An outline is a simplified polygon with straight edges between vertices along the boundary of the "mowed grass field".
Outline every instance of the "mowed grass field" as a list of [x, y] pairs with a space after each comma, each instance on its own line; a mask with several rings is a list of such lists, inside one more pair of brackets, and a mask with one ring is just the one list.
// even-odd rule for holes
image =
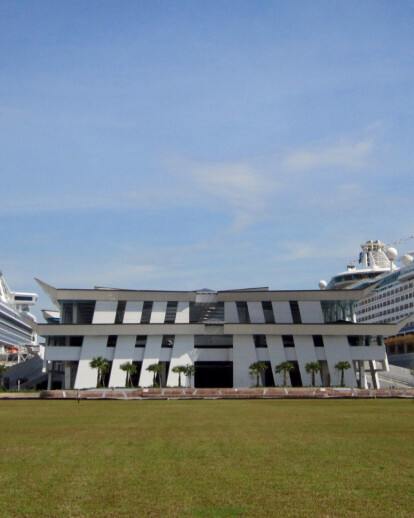
[[231, 517], [410, 517], [414, 516], [414, 403], [410, 400], [356, 400], [156, 401], [46, 401], [1, 401], [0, 405], [1, 454], [0, 485], [0, 516], [5, 517]]

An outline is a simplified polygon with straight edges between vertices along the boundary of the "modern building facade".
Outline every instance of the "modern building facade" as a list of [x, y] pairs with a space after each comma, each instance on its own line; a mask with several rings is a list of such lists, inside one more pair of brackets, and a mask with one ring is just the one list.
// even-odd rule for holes
[[347, 361], [352, 367], [345, 371], [345, 385], [352, 387], [367, 387], [366, 372], [371, 374], [374, 387], [378, 385], [377, 371], [388, 369], [386, 352], [382, 337], [396, 334], [400, 324], [361, 324], [355, 322], [353, 310], [356, 301], [367, 295], [367, 290], [272, 291], [267, 288], [221, 291], [204, 290], [196, 291], [145, 291], [104, 288], [86, 289], [57, 289], [41, 281], [37, 281], [60, 311], [59, 319], [52, 311], [47, 323], [36, 325], [37, 332], [46, 339], [45, 360], [49, 376], [49, 388], [90, 388], [96, 386], [97, 372], [89, 366], [92, 358], [103, 357], [111, 364], [106, 383], [111, 387], [125, 387], [126, 373], [119, 367], [126, 362], [134, 362], [138, 369], [133, 382], [142, 387], [152, 386], [153, 374], [146, 369], [154, 363], [163, 365], [158, 381], [164, 386], [178, 386], [178, 374], [173, 371], [173, 367], [190, 364], [195, 366], [195, 374], [190, 383], [196, 387], [250, 387], [254, 382], [249, 373], [249, 366], [258, 360], [268, 365], [261, 382], [267, 385], [283, 385], [283, 376], [275, 372], [276, 366], [287, 360], [294, 366], [288, 381], [288, 385], [305, 386], [311, 385], [311, 374], [306, 373], [306, 363], [319, 361], [322, 368], [315, 378], [317, 386], [340, 385], [340, 374], [334, 367], [339, 362]]

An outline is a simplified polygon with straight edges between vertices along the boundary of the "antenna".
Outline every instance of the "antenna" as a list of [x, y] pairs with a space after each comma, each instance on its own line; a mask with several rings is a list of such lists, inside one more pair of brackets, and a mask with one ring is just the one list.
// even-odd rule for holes
[[407, 241], [414, 238], [414, 236], [407, 236], [409, 237], [402, 238], [399, 240], [394, 242], [389, 245], [388, 246], [388, 247], [392, 247], [393, 246]]

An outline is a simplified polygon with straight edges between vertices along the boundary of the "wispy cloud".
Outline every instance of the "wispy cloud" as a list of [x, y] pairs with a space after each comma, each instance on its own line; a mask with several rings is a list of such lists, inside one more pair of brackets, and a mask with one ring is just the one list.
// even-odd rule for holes
[[240, 230], [257, 222], [264, 219], [265, 210], [278, 186], [277, 182], [263, 170], [254, 165], [253, 161], [249, 162], [203, 162], [191, 161], [184, 158], [175, 156], [168, 159], [164, 163], [175, 175], [183, 181], [185, 187], [183, 193], [187, 193], [192, 199], [203, 206], [211, 206], [219, 210], [229, 211], [232, 216], [232, 229]]
[[373, 139], [365, 139], [356, 142], [352, 142], [347, 140], [342, 140], [330, 146], [311, 149], [300, 149], [295, 151], [290, 154], [282, 161], [282, 165], [285, 170], [295, 172], [303, 172], [316, 169], [337, 168], [356, 170], [366, 167], [374, 149], [375, 144]]

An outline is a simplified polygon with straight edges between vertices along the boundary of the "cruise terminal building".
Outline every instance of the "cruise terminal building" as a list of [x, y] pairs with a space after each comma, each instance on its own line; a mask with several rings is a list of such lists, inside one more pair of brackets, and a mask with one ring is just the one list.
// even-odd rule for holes
[[363, 324], [355, 322], [354, 307], [356, 302], [367, 295], [367, 290], [331, 290], [275, 291], [264, 288], [216, 291], [206, 289], [197, 291], [148, 291], [105, 288], [83, 289], [57, 289], [43, 282], [37, 281], [59, 311], [44, 311], [46, 323], [34, 324], [39, 335], [45, 338], [45, 367], [48, 373], [48, 388], [77, 389], [96, 387], [97, 371], [90, 367], [90, 360], [99, 356], [104, 358], [111, 364], [106, 381], [108, 387], [125, 387], [126, 374], [119, 366], [126, 362], [133, 362], [138, 368], [133, 380], [135, 386], [148, 387], [153, 385], [153, 374], [146, 368], [155, 363], [162, 365], [159, 381], [162, 386], [178, 387], [178, 374], [172, 371], [175, 366], [192, 364], [195, 368], [195, 374], [190, 383], [196, 388], [231, 387], [238, 388], [251, 387], [255, 382], [249, 374], [249, 366], [256, 361], [264, 362], [269, 366], [262, 376], [262, 385], [283, 385], [283, 376], [275, 373], [275, 367], [286, 360], [294, 365], [287, 383], [293, 386], [311, 386], [311, 375], [307, 373], [305, 367], [308, 362], [321, 362], [321, 372], [316, 375], [316, 386], [340, 385], [340, 373], [334, 368], [338, 362], [347, 361], [352, 367], [345, 371], [345, 386], [367, 388], [367, 372], [371, 375], [373, 388], [379, 388], [377, 372], [389, 369], [383, 337], [395, 334], [405, 324]]

